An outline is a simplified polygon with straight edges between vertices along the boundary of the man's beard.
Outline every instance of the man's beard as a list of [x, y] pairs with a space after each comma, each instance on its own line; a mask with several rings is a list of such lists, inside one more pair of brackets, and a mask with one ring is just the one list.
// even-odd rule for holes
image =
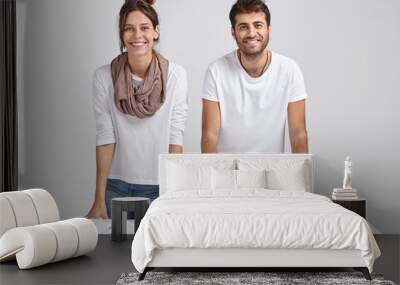
[[[267, 34], [265, 38], [266, 39], [261, 42], [261, 47], [257, 50], [248, 50], [245, 45], [246, 44], [239, 43], [236, 39], [236, 41], [238, 45], [239, 49], [244, 57], [251, 58], [256, 58], [263, 54], [263, 53], [268, 45], [269, 41], [269, 34]], [[243, 41], [249, 40], [249, 38], [247, 38]]]

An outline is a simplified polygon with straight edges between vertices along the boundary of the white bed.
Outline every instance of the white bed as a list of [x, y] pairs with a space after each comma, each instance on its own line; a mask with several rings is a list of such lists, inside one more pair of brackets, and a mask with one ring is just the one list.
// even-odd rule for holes
[[368, 279], [375, 260], [379, 256], [380, 252], [367, 222], [360, 216], [332, 202], [324, 196], [313, 194], [314, 164], [311, 155], [275, 154], [197, 154], [169, 155], [160, 155], [159, 167], [160, 185], [160, 197], [153, 202], [137, 231], [132, 244], [132, 262], [143, 278], [148, 269], [158, 267], [299, 267], [349, 267], [360, 268]]

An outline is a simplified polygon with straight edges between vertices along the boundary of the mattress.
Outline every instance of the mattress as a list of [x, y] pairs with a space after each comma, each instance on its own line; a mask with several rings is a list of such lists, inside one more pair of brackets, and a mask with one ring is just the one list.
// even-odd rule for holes
[[258, 189], [243, 189], [239, 191], [221, 190], [215, 191], [207, 191], [191, 190], [175, 192], [167, 192], [152, 203], [141, 223], [135, 235], [132, 245], [132, 261], [136, 269], [141, 273], [152, 259], [156, 249], [180, 248], [203, 249], [213, 248], [280, 249], [308, 249], [359, 250], [366, 266], [372, 272], [374, 260], [379, 256], [380, 252], [367, 221], [360, 216], [334, 203], [326, 197], [308, 192]]

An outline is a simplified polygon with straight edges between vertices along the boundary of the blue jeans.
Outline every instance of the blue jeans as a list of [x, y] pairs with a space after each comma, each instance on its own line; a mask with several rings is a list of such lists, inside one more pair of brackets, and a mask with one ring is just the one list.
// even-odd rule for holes
[[[106, 188], [105, 197], [105, 201], [108, 215], [111, 219], [111, 202], [112, 198], [123, 197], [144, 197], [149, 198], [151, 202], [159, 196], [159, 185], [148, 185], [134, 184], [130, 184], [118, 179], [108, 179]], [[132, 213], [127, 216], [130, 218], [133, 216]]]

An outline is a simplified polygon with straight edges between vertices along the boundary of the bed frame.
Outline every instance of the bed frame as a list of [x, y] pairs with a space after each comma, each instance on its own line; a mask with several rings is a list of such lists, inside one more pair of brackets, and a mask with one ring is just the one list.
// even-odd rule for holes
[[[340, 250], [318, 249], [264, 249], [232, 248], [216, 249], [170, 248], [170, 249], [155, 250], [152, 261], [148, 264], [143, 273], [139, 274], [139, 280], [143, 279], [148, 271], [158, 268], [183, 268], [187, 269], [194, 268], [229, 268], [235, 271], [250, 271], [256, 269], [284, 268], [287, 269], [294, 268], [340, 268], [349, 267], [362, 272], [367, 281], [372, 279], [359, 250]], [[302, 160], [307, 162], [309, 166], [308, 178], [310, 183], [308, 191], [313, 192], [314, 188], [314, 175], [315, 163], [312, 158], [312, 154], [182, 154], [161, 154], [159, 160], [160, 195], [165, 192], [165, 188], [167, 176], [166, 170], [168, 161], [180, 161], [188, 159], [192, 162], [201, 161], [201, 164], [208, 160], [211, 164], [217, 161], [223, 159], [234, 161], [243, 158], [266, 159], [285, 159]]]

